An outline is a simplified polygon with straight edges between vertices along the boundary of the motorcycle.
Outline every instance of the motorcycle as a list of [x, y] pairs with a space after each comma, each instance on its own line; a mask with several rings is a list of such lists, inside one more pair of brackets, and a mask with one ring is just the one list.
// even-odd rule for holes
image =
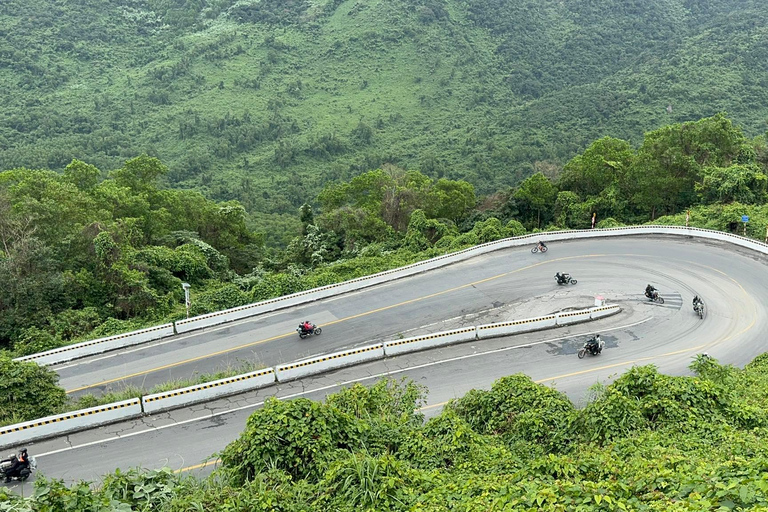
[[531, 252], [534, 253], [540, 252], [544, 253], [548, 250], [547, 246], [543, 245], [538, 245], [538, 243], [533, 249], [532, 247]]
[[601, 353], [604, 346], [604, 341], [594, 338], [590, 338], [578, 352], [578, 358], [580, 359], [584, 358], [587, 353], [594, 356], [598, 355]]
[[309, 330], [305, 330], [303, 324], [299, 324], [297, 331], [301, 339], [304, 339], [309, 336], [313, 335], [321, 335], [322, 329], [314, 324], [311, 324], [311, 328]]
[[659, 294], [657, 290], [653, 290], [653, 291], [649, 293], [647, 291], [645, 294], [646, 297], [652, 301], [660, 303], [660, 304], [664, 304], [664, 299]]
[[700, 319], [703, 319], [704, 315], [704, 303], [700, 301], [701, 302], [696, 302], [693, 307], [694, 311], [695, 312], [699, 315]]
[[570, 274], [565, 273], [567, 274], [556, 275], [554, 276], [556, 280], [558, 285], [569, 284], [575, 285], [577, 283], [576, 279], [571, 278]]
[[[29, 465], [19, 471], [17, 475], [10, 477], [10, 481], [17, 481], [22, 482], [27, 480], [31, 474], [33, 470], [35, 470], [37, 466], [35, 458], [30, 456], [29, 459]], [[0, 464], [0, 481], [4, 482], [8, 478], [6, 473], [14, 463], [16, 459], [15, 455], [8, 460], [4, 461]]]

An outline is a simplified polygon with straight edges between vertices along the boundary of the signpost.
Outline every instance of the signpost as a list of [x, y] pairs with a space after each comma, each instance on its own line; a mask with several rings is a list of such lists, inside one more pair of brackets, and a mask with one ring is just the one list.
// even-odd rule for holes
[[189, 317], [189, 313], [191, 304], [190, 295], [190, 291], [191, 285], [185, 282], [186, 283], [182, 283], [182, 286], [184, 290], [185, 294], [186, 312], [186, 316], [188, 320]]
[[742, 215], [741, 219], [744, 225], [743, 236], [747, 237], [746, 236], [746, 227], [749, 220], [749, 216], [747, 215]]

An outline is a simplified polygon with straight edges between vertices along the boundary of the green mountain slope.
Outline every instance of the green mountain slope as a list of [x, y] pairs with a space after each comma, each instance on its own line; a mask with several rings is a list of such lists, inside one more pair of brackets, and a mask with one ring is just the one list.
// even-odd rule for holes
[[756, 0], [576, 0], [480, 0], [469, 3], [431, 0], [197, 0], [6, 0], [0, 4], [0, 82], [4, 92], [0, 101], [0, 170], [18, 167], [62, 169], [74, 156], [106, 170], [120, 167], [125, 160], [144, 151], [170, 165], [170, 185], [196, 188], [219, 200], [237, 198], [252, 212], [292, 212], [327, 182], [345, 179], [388, 162], [436, 176], [466, 178], [485, 194], [513, 184], [537, 169], [554, 169], [601, 136], [610, 135], [640, 144], [644, 131], [725, 111], [750, 137], [763, 132], [768, 112], [768, 14]]

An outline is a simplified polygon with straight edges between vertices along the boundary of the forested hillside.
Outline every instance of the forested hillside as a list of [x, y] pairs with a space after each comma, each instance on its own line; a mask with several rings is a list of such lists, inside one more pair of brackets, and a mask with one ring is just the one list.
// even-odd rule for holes
[[[768, 13], [758, 0], [511, 0], [444, 1], [430, 0], [67, 0], [6, 0], [0, 3], [0, 80], [3, 90], [0, 124], [0, 169], [27, 168], [62, 171], [75, 157], [106, 172], [143, 153], [157, 157], [170, 169], [164, 179], [169, 185], [196, 189], [215, 200], [239, 199], [260, 227], [280, 226], [281, 218], [262, 214], [291, 214], [330, 181], [343, 181], [386, 164], [419, 171], [432, 178], [467, 179], [482, 194], [493, 193], [540, 170], [551, 176], [593, 141], [607, 134], [640, 145], [644, 131], [725, 112], [751, 137], [763, 133], [768, 112]], [[287, 240], [276, 238], [267, 243], [284, 244]]]

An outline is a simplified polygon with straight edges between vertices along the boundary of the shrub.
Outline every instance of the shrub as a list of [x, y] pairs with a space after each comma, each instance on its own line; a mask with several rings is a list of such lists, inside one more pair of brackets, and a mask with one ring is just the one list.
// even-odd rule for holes
[[16, 357], [20, 357], [38, 353], [53, 349], [62, 346], [64, 342], [49, 332], [33, 327], [23, 329], [21, 336], [13, 343], [13, 350]]
[[503, 435], [510, 442], [521, 440], [538, 443], [547, 449], [556, 449], [567, 444], [569, 427], [575, 411], [573, 405], [565, 395], [551, 388], [535, 383], [527, 375], [517, 374], [497, 380], [489, 391], [473, 390], [457, 401], [450, 403], [448, 407], [452, 409], [479, 433]]
[[23, 421], [28, 421], [57, 413], [66, 401], [66, 392], [58, 386], [58, 374], [51, 370], [31, 362], [14, 361], [6, 355], [0, 355], [0, 422], [4, 423], [10, 420], [13, 414], [16, 421], [20, 415]]
[[332, 459], [334, 450], [349, 448], [354, 441], [351, 437], [353, 421], [351, 417], [325, 405], [303, 398], [287, 401], [269, 398], [263, 408], [253, 413], [248, 419], [245, 430], [238, 439], [228, 445], [221, 454], [222, 463], [234, 484], [238, 485], [251, 480], [258, 474], [269, 468], [283, 470], [294, 478], [301, 479], [309, 477], [315, 479], [321, 475], [326, 463]]

